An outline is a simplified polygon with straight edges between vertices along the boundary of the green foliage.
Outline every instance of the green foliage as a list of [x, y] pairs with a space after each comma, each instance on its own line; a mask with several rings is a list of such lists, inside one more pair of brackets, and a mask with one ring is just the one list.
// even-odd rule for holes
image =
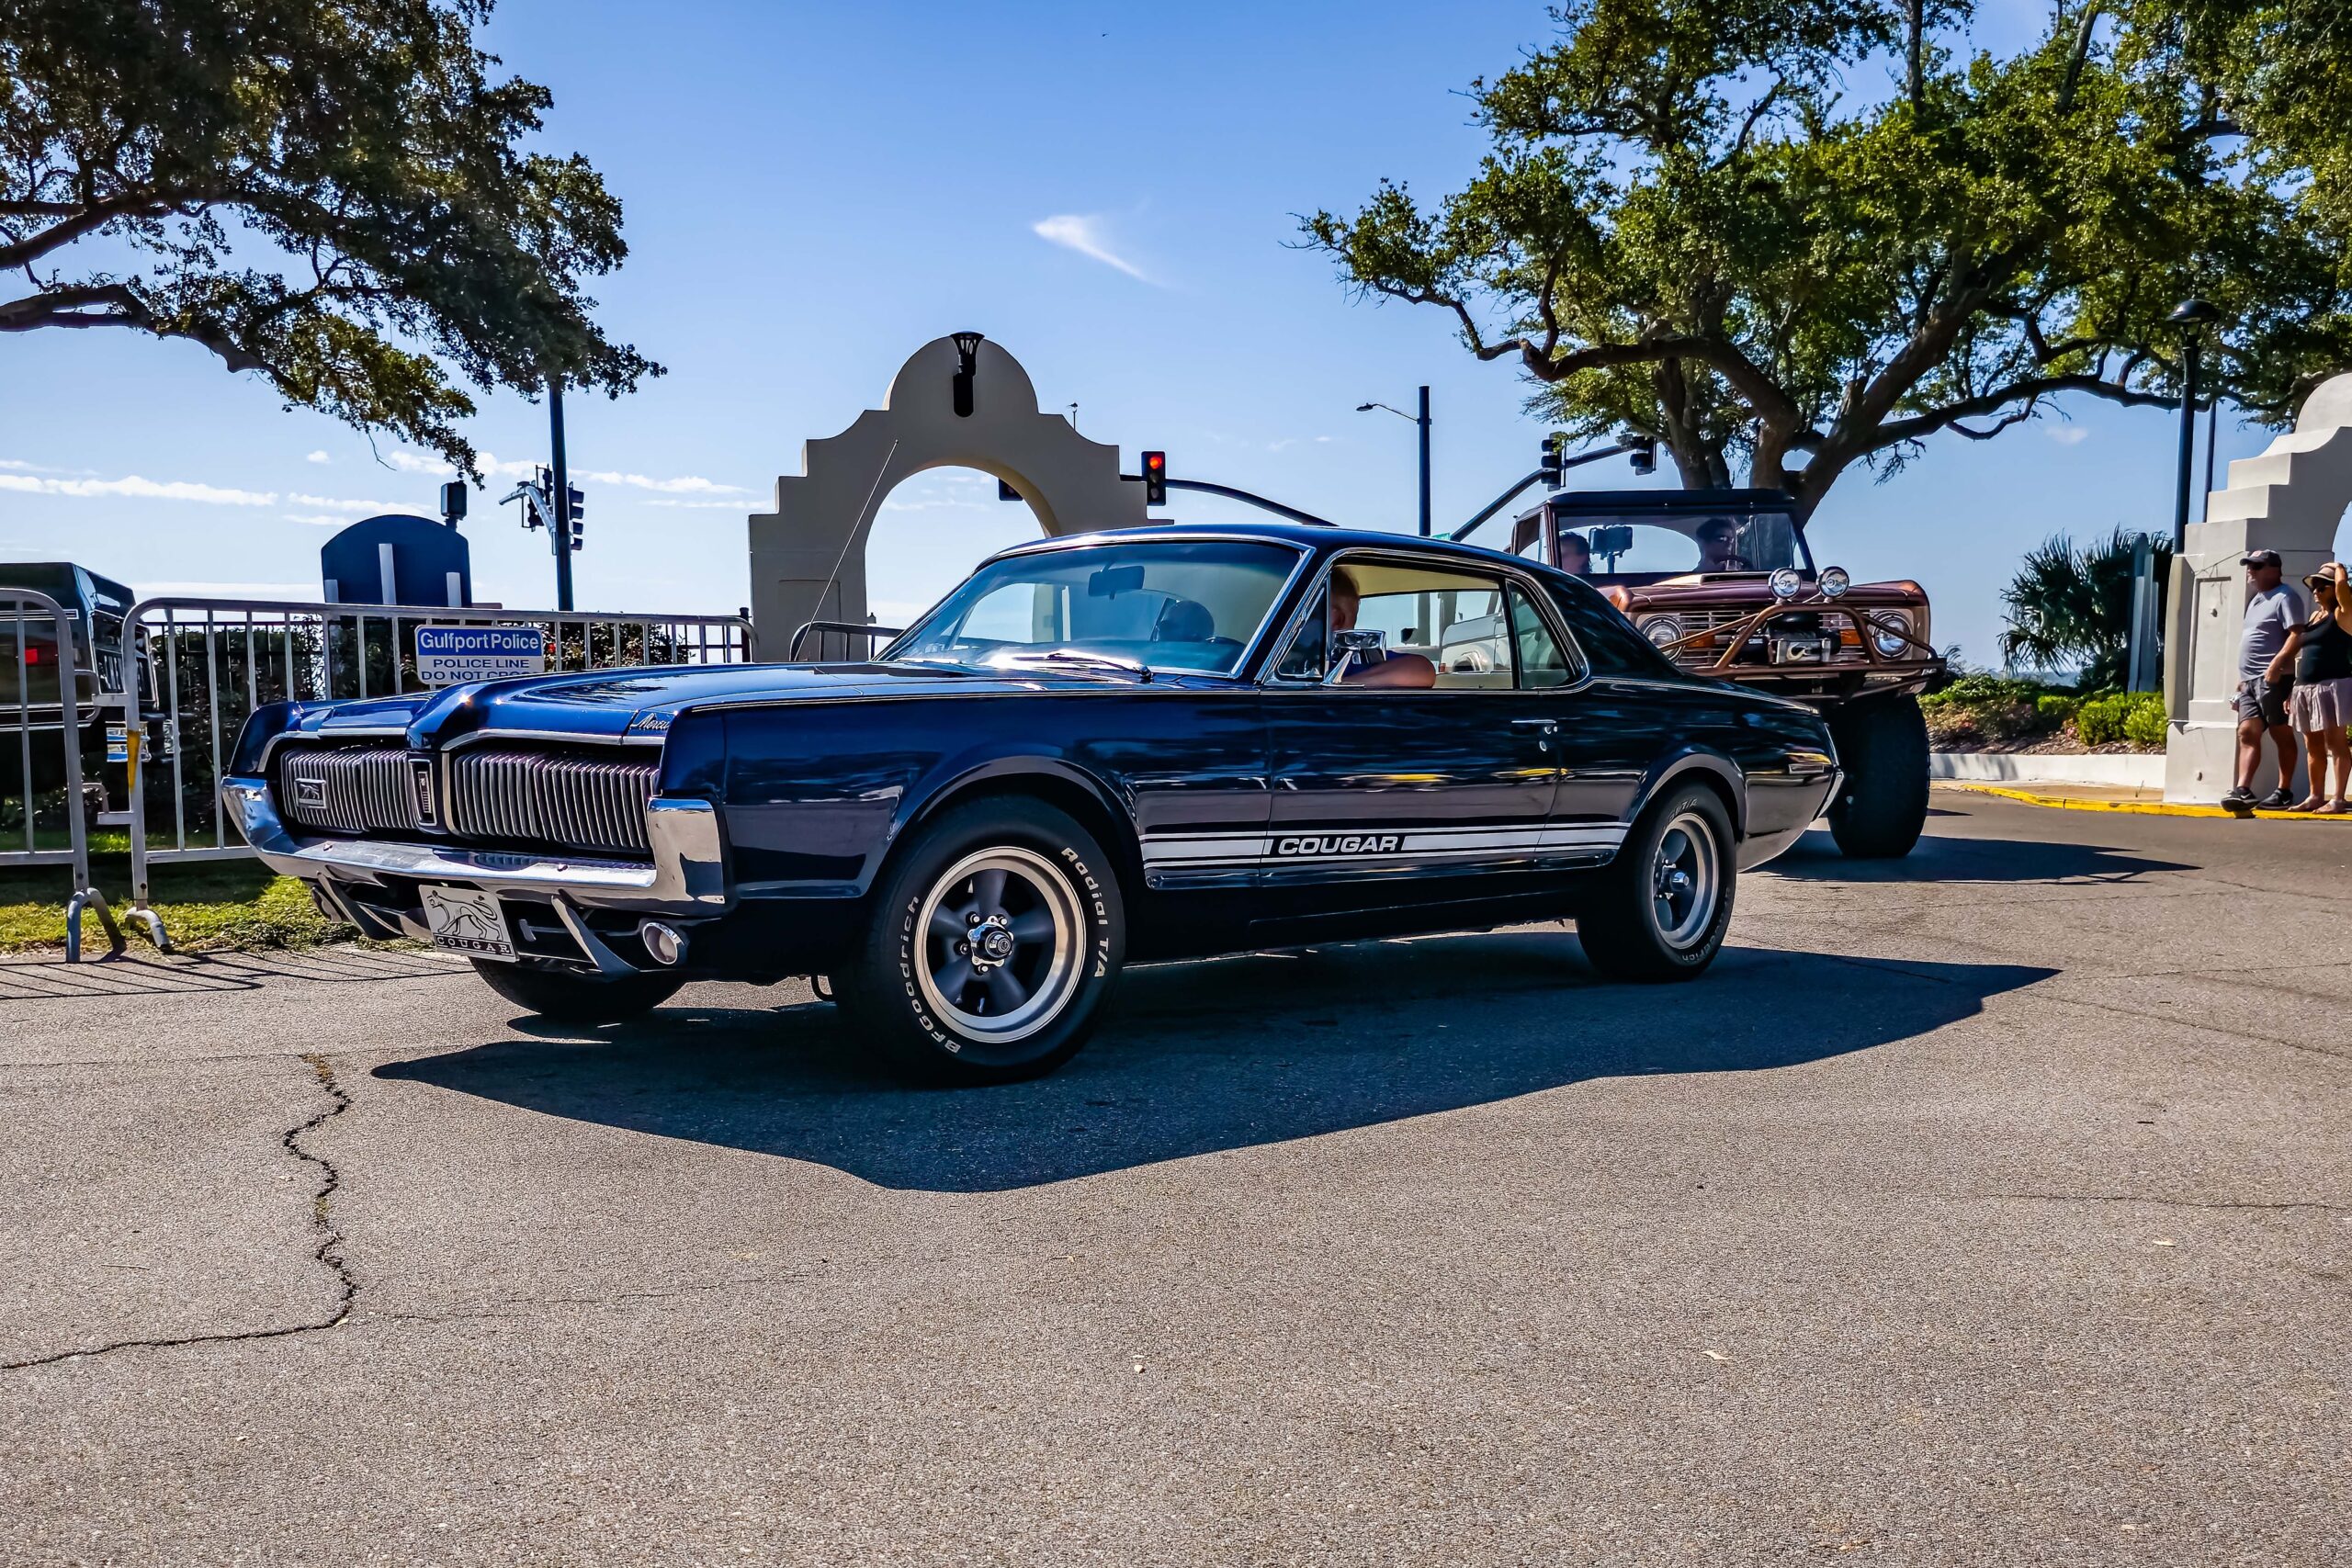
[[2352, 275], [2340, 213], [2352, 214], [2351, 23], [2337, 7], [2250, 0], [2060, 8], [2033, 45], [2007, 57], [1933, 41], [1975, 20], [1963, 1], [1850, 0], [1563, 0], [1557, 40], [1472, 91], [1492, 146], [1475, 177], [1430, 208], [1386, 183], [1354, 214], [1313, 213], [1302, 231], [1363, 291], [1446, 309], [1478, 357], [1511, 359], [1536, 385], [1532, 404], [1587, 438], [1631, 426], [1662, 440], [1688, 485], [1723, 485], [1744, 460], [1752, 484], [1790, 486], [1809, 511], [1849, 467], [1894, 468], [1939, 431], [1983, 438], [2069, 394], [2163, 405], [2177, 398], [2177, 333], [2163, 318], [2187, 294], [2211, 299], [2228, 318], [2218, 390], [2258, 417], [2279, 423], [2313, 380], [2352, 360]]
[[2071, 699], [2052, 694], [2048, 687], [2034, 682], [1980, 672], [1964, 675], [1919, 699], [1932, 740], [1947, 749], [2023, 739], [2055, 730], [2064, 724], [2064, 713], [2055, 714], [2044, 705], [2067, 705]]
[[2053, 694], [2038, 696], [2034, 704], [2038, 721], [2046, 728], [2055, 729], [2072, 720], [2080, 705], [2080, 699], [2070, 695]]
[[472, 452], [455, 427], [475, 406], [452, 373], [478, 388], [542, 389], [549, 373], [617, 395], [661, 368], [597, 328], [581, 284], [623, 260], [620, 205], [583, 159], [523, 150], [552, 100], [543, 86], [492, 74], [500, 62], [473, 43], [491, 0], [0, 0], [0, 270], [29, 278], [31, 291], [0, 301], [0, 331], [113, 326], [201, 343], [233, 370], [260, 371], [290, 405], [315, 407], [364, 430], [386, 429], [472, 468]]
[[[2004, 660], [2046, 669], [2079, 662], [2087, 690], [2116, 686], [2126, 681], [2132, 595], [2133, 539], [2119, 526], [2109, 536], [2078, 548], [2069, 537], [2056, 535], [2028, 554], [2002, 596], [2008, 623], [2000, 641]], [[2171, 555], [2170, 543], [2159, 539], [2154, 551], [2158, 603], [2157, 626], [2163, 626]]]
[[2076, 714], [2076, 734], [2086, 747], [2123, 741], [2150, 746], [2162, 746], [2165, 739], [2165, 716], [2162, 695], [2153, 693], [2109, 693], [2085, 701]]

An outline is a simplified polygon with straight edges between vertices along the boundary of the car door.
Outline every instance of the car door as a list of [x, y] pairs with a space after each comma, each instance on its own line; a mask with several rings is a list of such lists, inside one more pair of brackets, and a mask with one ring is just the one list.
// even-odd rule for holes
[[[1265, 682], [1271, 809], [1261, 881], [1269, 891], [1298, 893], [1302, 910], [1365, 908], [1456, 896], [1447, 889], [1396, 885], [1553, 869], [1562, 857], [1548, 839], [1556, 784], [1557, 694], [1521, 686], [1503, 574], [1409, 556], [1355, 551], [1336, 560]], [[1333, 649], [1336, 632], [1379, 633], [1377, 657], [1366, 670], [1348, 649]]]

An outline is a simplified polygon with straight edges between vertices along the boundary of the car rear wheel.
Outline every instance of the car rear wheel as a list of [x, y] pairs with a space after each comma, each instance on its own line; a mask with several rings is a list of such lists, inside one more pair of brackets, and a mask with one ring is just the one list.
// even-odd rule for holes
[[1907, 854], [1921, 835], [1928, 807], [1928, 742], [1921, 709], [1912, 694], [1899, 694], [1859, 702], [1831, 715], [1832, 734], [1845, 778], [1827, 815], [1833, 836], [1845, 856], [1860, 859], [1899, 858]]
[[557, 1021], [597, 1024], [621, 1021], [642, 1015], [670, 998], [684, 984], [682, 977], [650, 973], [614, 976], [573, 970], [533, 967], [526, 964], [476, 958], [471, 962], [482, 979], [501, 998], [533, 1013]]
[[996, 796], [951, 810], [918, 833], [886, 870], [876, 891], [875, 918], [847, 974], [836, 976], [839, 996], [854, 1029], [902, 1074], [932, 1081], [971, 1085], [1011, 1081], [1047, 1073], [1075, 1054], [1091, 1033], [1117, 980], [1124, 956], [1125, 919], [1119, 888], [1102, 848], [1069, 816], [1034, 800]]
[[1732, 912], [1736, 877], [1736, 851], [1727, 813], [1718, 795], [1704, 785], [1691, 784], [1672, 790], [1638, 820], [1613, 861], [1600, 874], [1601, 892], [1576, 920], [1578, 939], [1593, 966], [1611, 978], [1653, 983], [1690, 978], [1705, 971], [1720, 950]]

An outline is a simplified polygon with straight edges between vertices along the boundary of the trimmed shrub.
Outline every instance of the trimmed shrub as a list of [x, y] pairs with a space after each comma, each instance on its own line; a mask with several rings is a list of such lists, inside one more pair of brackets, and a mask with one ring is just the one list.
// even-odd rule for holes
[[2055, 694], [2043, 694], [2035, 699], [2035, 712], [2043, 728], [2053, 729], [2061, 728], [2074, 717], [2081, 704], [2081, 699], [2070, 695]]
[[2155, 746], [2165, 743], [2165, 718], [2162, 694], [2154, 693], [2131, 694], [2108, 693], [2085, 701], [2075, 714], [2077, 736], [2088, 747], [2121, 741]]

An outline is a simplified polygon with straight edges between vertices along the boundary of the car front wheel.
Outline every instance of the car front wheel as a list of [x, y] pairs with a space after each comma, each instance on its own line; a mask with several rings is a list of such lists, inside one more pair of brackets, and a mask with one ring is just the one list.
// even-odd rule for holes
[[637, 1017], [666, 1001], [684, 983], [681, 977], [651, 973], [615, 976], [565, 969], [539, 968], [521, 964], [478, 959], [471, 960], [478, 973], [495, 993], [514, 1005], [556, 1021], [590, 1024], [615, 1023]]
[[1691, 784], [1671, 791], [1638, 820], [1613, 861], [1600, 873], [1600, 891], [1576, 919], [1579, 941], [1594, 967], [1611, 978], [1646, 982], [1688, 979], [1703, 972], [1718, 955], [1731, 916], [1736, 880], [1736, 852], [1727, 813], [1719, 796], [1704, 785]]
[[1125, 915], [1117, 882], [1103, 850], [1073, 818], [1037, 801], [993, 796], [950, 811], [921, 830], [886, 871], [876, 889], [874, 919], [849, 974], [835, 976], [841, 999], [855, 1030], [906, 1076], [956, 1084], [1007, 1082], [1048, 1073], [1081, 1048], [1107, 1003], [1125, 958]]

